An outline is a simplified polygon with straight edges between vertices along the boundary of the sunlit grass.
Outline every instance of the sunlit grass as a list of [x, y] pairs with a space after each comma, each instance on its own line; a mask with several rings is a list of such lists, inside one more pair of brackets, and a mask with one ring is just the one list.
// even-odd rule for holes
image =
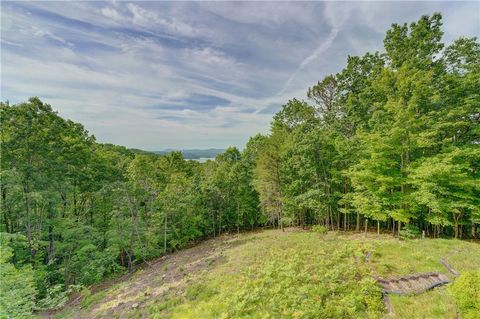
[[395, 311], [394, 315], [388, 317], [390, 318], [401, 319], [415, 318], [434, 319], [448, 318], [449, 319], [457, 318], [457, 308], [451, 295], [450, 295], [446, 286], [444, 286], [425, 293], [413, 296], [391, 296], [390, 299]]
[[[400, 241], [388, 235], [362, 234], [351, 232], [330, 232], [325, 235], [310, 232], [270, 230], [224, 237], [221, 241], [228, 244], [225, 249], [221, 249], [221, 259], [216, 258], [212, 255], [206, 255], [203, 260], [208, 266], [194, 274], [188, 274], [180, 281], [158, 286], [153, 283], [145, 289], [147, 294], [133, 297], [144, 306], [137, 309], [127, 309], [123, 316], [130, 318], [325, 318], [375, 318], [384, 317], [386, 313], [378, 287], [372, 278], [376, 275], [387, 278], [416, 273], [436, 271], [448, 273], [438, 259], [445, 257], [454, 268], [461, 272], [478, 268], [480, 264], [480, 244], [463, 241], [443, 239], [433, 239]], [[386, 318], [457, 318], [457, 307], [447, 287], [441, 287], [416, 296], [390, 296], [395, 313]], [[129, 289], [130, 281], [124, 281], [105, 291], [110, 300], [100, 300], [105, 294], [100, 292], [85, 299], [81, 305], [88, 308], [96, 307], [100, 316], [105, 315], [102, 311], [113, 302], [120, 302]], [[161, 298], [150, 298], [148, 292], [164, 288]], [[134, 281], [142, 279], [139, 272], [130, 279]], [[368, 262], [364, 259], [367, 252], [372, 252]], [[186, 265], [176, 264], [179, 269]]]
[[[260, 235], [261, 240], [249, 241], [228, 251], [228, 261], [204, 277], [195, 298], [189, 297], [188, 289], [184, 302], [168, 311], [171, 318], [320, 318], [328, 315], [333, 318], [381, 317], [383, 310], [379, 290], [372, 279], [368, 268], [361, 258], [362, 254], [362, 243], [344, 240], [333, 240], [328, 236], [323, 237], [313, 233], [291, 233], [269, 232], [269, 236]], [[163, 316], [157, 313], [158, 319]]]

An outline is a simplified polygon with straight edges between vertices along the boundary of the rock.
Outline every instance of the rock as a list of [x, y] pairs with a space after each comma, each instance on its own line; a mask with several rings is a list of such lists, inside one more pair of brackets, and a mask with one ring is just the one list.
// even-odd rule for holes
[[139, 304], [137, 303], [135, 303], [131, 305], [131, 308], [134, 309], [138, 308]]

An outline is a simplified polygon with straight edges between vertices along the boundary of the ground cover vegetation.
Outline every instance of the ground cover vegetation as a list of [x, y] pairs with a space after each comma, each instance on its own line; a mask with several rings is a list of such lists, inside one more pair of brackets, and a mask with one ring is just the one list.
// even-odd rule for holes
[[[390, 318], [395, 319], [432, 318], [477, 318], [479, 312], [477, 295], [480, 282], [469, 274], [477, 272], [480, 261], [480, 245], [465, 241], [446, 239], [419, 239], [399, 240], [389, 234], [361, 233], [339, 231], [324, 233], [287, 228], [285, 232], [278, 230], [267, 230], [224, 235], [204, 241], [198, 245], [152, 261], [152, 265], [101, 289], [94, 288], [84, 299], [55, 314], [55, 318], [214, 318]], [[380, 288], [374, 280], [375, 275], [384, 278], [408, 275], [413, 273], [437, 271], [447, 273], [445, 268], [438, 259], [446, 257], [451, 266], [463, 274], [452, 283], [418, 295], [406, 296], [390, 296], [394, 314], [388, 314], [383, 303]]]
[[[269, 134], [252, 136], [242, 152], [233, 147], [206, 163], [186, 161], [179, 152], [160, 155], [97, 142], [82, 125], [62, 118], [47, 104], [35, 97], [17, 105], [1, 102], [1, 203], [0, 228], [2, 284], [0, 290], [0, 317], [28, 317], [34, 311], [59, 307], [67, 301], [67, 295], [112, 276], [133, 271], [138, 265], [182, 248], [192, 242], [218, 236], [226, 232], [238, 232], [262, 227], [317, 226], [318, 232], [374, 229], [405, 238], [417, 237], [423, 230], [428, 237], [476, 238], [479, 234], [480, 212], [480, 45], [476, 39], [459, 38], [447, 46], [442, 41], [441, 14], [432, 14], [410, 24], [394, 25], [386, 32], [383, 51], [348, 57], [345, 68], [336, 74], [328, 76], [308, 89], [308, 101], [289, 100], [274, 117]], [[310, 269], [308, 264], [272, 247], [272, 253], [291, 261], [291, 268], [263, 274], [255, 282], [268, 288], [269, 282], [294, 274], [300, 283], [307, 278], [298, 278], [295, 269]], [[352, 290], [351, 305], [356, 313], [370, 313], [376, 306], [370, 301], [355, 298], [359, 291]], [[333, 256], [351, 248], [329, 248], [313, 250], [300, 259], [320, 259], [329, 250]], [[318, 295], [321, 301], [331, 293], [306, 284], [304, 296]], [[239, 293], [235, 298], [243, 303], [247, 312], [259, 299]], [[326, 266], [354, 272], [353, 261], [347, 258], [343, 263], [330, 263]], [[276, 269], [275, 261], [258, 258], [259, 269]], [[465, 305], [465, 313], [477, 307], [459, 294], [459, 302]], [[284, 306], [274, 309], [263, 303], [265, 311], [280, 314]], [[289, 306], [313, 301], [286, 299]], [[471, 273], [462, 286], [479, 277]], [[244, 290], [250, 290], [252, 282], [246, 280]], [[272, 289], [283, 294], [279, 286]]]

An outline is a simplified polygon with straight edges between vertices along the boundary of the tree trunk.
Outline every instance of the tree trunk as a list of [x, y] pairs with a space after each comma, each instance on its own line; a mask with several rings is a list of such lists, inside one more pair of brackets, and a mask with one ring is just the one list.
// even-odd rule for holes
[[165, 213], [164, 222], [164, 254], [166, 254], [167, 248], [167, 216]]
[[94, 201], [93, 194], [91, 194], [90, 197], [90, 224], [93, 225], [94, 223]]
[[48, 260], [50, 261], [53, 259], [54, 251], [53, 229], [53, 225], [52, 225], [54, 218], [52, 208], [52, 204], [49, 200], [49, 207], [48, 216], [47, 214], [49, 221], [48, 232], [48, 236], [49, 242], [48, 249], [47, 254], [48, 252]]
[[128, 266], [129, 272], [133, 272], [134, 269], [133, 264], [133, 259], [135, 240], [135, 230], [137, 226], [136, 224], [137, 222], [137, 213], [135, 205], [136, 204], [132, 202], [127, 190], [127, 194], [130, 208], [131, 218], [131, 234], [129, 251], [127, 252], [128, 258]]
[[75, 187], [74, 186], [73, 199], [73, 208], [74, 216], [76, 216], [76, 222], [78, 222], [77, 207], [77, 203]]
[[282, 231], [283, 232], [284, 232], [283, 217], [283, 213], [281, 208], [280, 207], [279, 216], [280, 227]]
[[25, 205], [26, 210], [26, 214], [25, 218], [26, 220], [25, 225], [28, 243], [29, 249], [32, 259], [34, 258], [36, 253], [34, 249], [33, 248], [32, 237], [30, 219], [30, 200], [28, 187], [27, 185], [24, 189]]
[[359, 232], [360, 230], [360, 214], [361, 213], [357, 212], [356, 217], [356, 231]]
[[7, 212], [6, 198], [7, 192], [6, 187], [5, 189], [2, 185], [1, 189], [2, 197], [2, 208], [4, 221], [7, 233], [13, 232], [14, 231], [10, 231], [9, 226]]
[[240, 214], [239, 203], [237, 200], [237, 234], [239, 234], [240, 230]]
[[335, 231], [334, 221], [333, 217], [333, 213], [331, 208], [329, 205], [329, 211], [331, 226], [332, 231]]
[[62, 192], [60, 192], [61, 197], [63, 205], [62, 216], [62, 218], [65, 218], [67, 209], [67, 200], [66, 195]]
[[212, 209], [212, 218], [213, 230], [213, 234], [214, 238], [216, 237], [216, 233], [215, 220], [214, 212]]
[[380, 223], [377, 219], [377, 233], [379, 236], [380, 232]]
[[364, 230], [366, 236], [367, 233], [368, 227], [368, 219], [365, 219], [364, 224], [365, 232]]
[[337, 211], [336, 217], [337, 217], [336, 223], [337, 231], [341, 230], [340, 229], [340, 223], [341, 225], [340, 217], [340, 215], [341, 217], [340, 212]]

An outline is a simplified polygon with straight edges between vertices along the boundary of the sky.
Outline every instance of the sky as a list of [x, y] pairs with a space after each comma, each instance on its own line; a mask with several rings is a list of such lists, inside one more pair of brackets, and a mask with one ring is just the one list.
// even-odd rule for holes
[[251, 135], [267, 132], [273, 115], [291, 98], [305, 99], [307, 89], [327, 75], [338, 72], [345, 66], [347, 56], [382, 50], [384, 34], [391, 24], [416, 21], [422, 14], [443, 13], [444, 41], [448, 43], [461, 36], [480, 36], [480, 2], [186, 2], [127, 1], [11, 2], [1, 1], [1, 100], [16, 103], [28, 100], [32, 96], [37, 96], [57, 110], [61, 116], [81, 123], [101, 142], [148, 150], [224, 147], [233, 146], [243, 148]]

